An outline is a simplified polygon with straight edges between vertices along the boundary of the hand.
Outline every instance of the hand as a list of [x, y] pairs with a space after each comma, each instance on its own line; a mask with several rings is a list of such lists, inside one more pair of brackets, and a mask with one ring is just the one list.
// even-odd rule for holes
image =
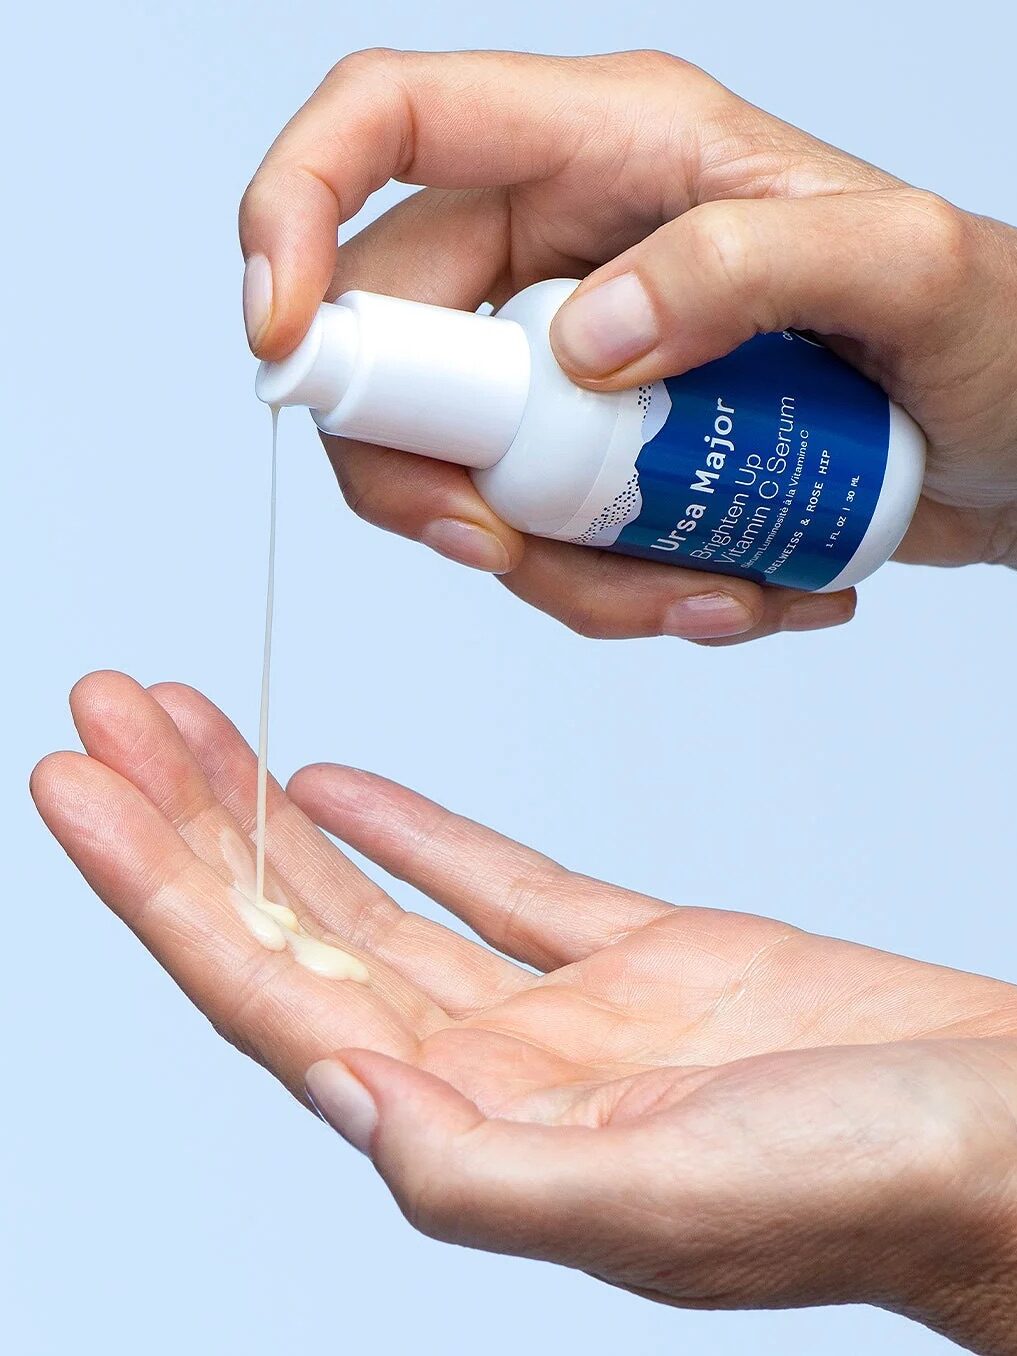
[[[305, 1073], [322, 1113], [371, 1156], [409, 1218], [428, 1233], [469, 1245], [559, 1261], [651, 1298], [682, 1306], [739, 1307], [866, 1301], [906, 1312], [988, 1353], [1017, 1352], [1017, 1193], [1013, 1169], [1017, 1107], [1017, 988], [831, 940], [750, 915], [672, 906], [577, 875], [396, 785], [352, 769], [322, 766], [298, 772], [287, 795], [272, 786], [268, 843], [272, 892], [284, 889], [306, 928], [354, 951], [369, 967], [368, 985], [332, 981], [299, 968], [287, 952], [265, 951], [242, 926], [231, 900], [237, 844], [250, 857], [256, 760], [231, 724], [196, 691], [168, 684], [146, 691], [121, 674], [97, 674], [75, 687], [71, 708], [87, 754], [55, 753], [35, 770], [32, 790], [44, 818], [84, 875], [223, 1033], [303, 1098]], [[305, 812], [388, 870], [428, 892], [503, 955], [398, 907], [319, 834]]]
[[[1017, 562], [1017, 231], [964, 213], [759, 111], [689, 64], [655, 52], [567, 60], [499, 53], [366, 52], [343, 59], [275, 142], [244, 197], [241, 214], [246, 316], [253, 348], [261, 357], [281, 357], [301, 339], [320, 300], [355, 286], [463, 308], [505, 298], [541, 277], [590, 275], [556, 320], [552, 336], [560, 362], [578, 382], [613, 390], [676, 373], [722, 355], [756, 332], [792, 327], [815, 330], [911, 411], [931, 441], [925, 493], [898, 559], [922, 563]], [[612, 637], [667, 633], [698, 640], [743, 639], [840, 623], [854, 613], [854, 591], [811, 596], [522, 536], [496, 518], [460, 467], [325, 438], [343, 493], [359, 515], [476, 567], [495, 571], [516, 594], [586, 635]], [[428, 185], [336, 251], [336, 232], [388, 178]], [[599, 289], [624, 274], [629, 284]]]

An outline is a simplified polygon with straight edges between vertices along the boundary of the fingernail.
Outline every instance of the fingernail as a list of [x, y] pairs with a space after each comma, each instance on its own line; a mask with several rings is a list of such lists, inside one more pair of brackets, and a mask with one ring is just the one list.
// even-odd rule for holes
[[243, 283], [243, 313], [249, 344], [254, 350], [269, 324], [272, 309], [273, 289], [271, 266], [267, 257], [262, 254], [254, 254], [247, 260]]
[[452, 518], [433, 520], [421, 533], [421, 541], [442, 556], [472, 568], [498, 574], [505, 573], [510, 569], [511, 561], [507, 549], [494, 534], [475, 524]]
[[332, 1060], [325, 1060], [312, 1065], [305, 1077], [305, 1089], [309, 1100], [319, 1116], [356, 1149], [369, 1156], [372, 1138], [378, 1121], [377, 1107], [368, 1090], [344, 1065]]
[[797, 600], [790, 605], [782, 618], [781, 629], [788, 631], [805, 631], [826, 628], [843, 624], [850, 620], [855, 610], [853, 597], [841, 595], [821, 595], [817, 594]]
[[657, 321], [647, 293], [636, 274], [625, 273], [597, 286], [567, 302], [554, 320], [552, 334], [555, 349], [568, 368], [582, 375], [606, 375], [651, 350], [659, 341]]
[[754, 616], [745, 605], [730, 595], [717, 592], [685, 597], [670, 606], [665, 616], [662, 633], [692, 640], [720, 638], [739, 634], [751, 628], [754, 623]]

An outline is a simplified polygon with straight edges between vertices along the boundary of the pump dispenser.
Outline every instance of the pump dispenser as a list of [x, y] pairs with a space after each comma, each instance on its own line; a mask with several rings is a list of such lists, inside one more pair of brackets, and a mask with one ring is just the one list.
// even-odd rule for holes
[[268, 404], [307, 405], [323, 431], [415, 452], [475, 468], [489, 467], [506, 454], [518, 429], [527, 400], [530, 381], [530, 347], [525, 333], [518, 323], [364, 292], [349, 292], [336, 303], [320, 306], [309, 331], [296, 350], [280, 362], [260, 366], [256, 394]]
[[255, 390], [269, 405], [307, 405], [322, 432], [469, 466], [479, 492], [501, 517], [521, 531], [651, 559], [817, 592], [849, 587], [879, 567], [894, 551], [913, 516], [924, 473], [925, 440], [914, 422], [879, 389], [821, 345], [792, 332], [758, 336], [727, 356], [692, 372], [622, 393], [590, 392], [571, 383], [555, 360], [547, 337], [551, 319], [577, 282], [557, 279], [524, 289], [495, 315], [478, 315], [355, 290], [320, 307], [305, 338], [287, 358], [260, 366]]

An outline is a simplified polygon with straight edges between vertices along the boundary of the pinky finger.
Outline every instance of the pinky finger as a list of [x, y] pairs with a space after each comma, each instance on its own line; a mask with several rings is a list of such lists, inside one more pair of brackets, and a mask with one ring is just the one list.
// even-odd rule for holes
[[765, 638], [784, 632], [809, 632], [843, 625], [854, 618], [857, 601], [855, 589], [848, 589], [833, 594], [801, 593], [773, 587], [761, 589], [764, 595], [764, 613], [759, 623], [749, 631], [735, 636], [703, 639], [697, 643], [712, 648], [722, 648]]
[[752, 581], [629, 558], [566, 543], [529, 537], [521, 564], [500, 579], [518, 597], [557, 619], [581, 635], [602, 640], [667, 635], [694, 641], [736, 642], [759, 638], [784, 630], [808, 630], [845, 623], [854, 614], [854, 590], [822, 595], [760, 586]]

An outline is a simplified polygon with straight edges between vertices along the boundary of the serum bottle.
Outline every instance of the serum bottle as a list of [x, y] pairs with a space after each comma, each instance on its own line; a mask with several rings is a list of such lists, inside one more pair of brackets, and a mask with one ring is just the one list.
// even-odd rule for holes
[[547, 333], [554, 314], [578, 284], [573, 280], [550, 280], [524, 289], [493, 315], [480, 315], [356, 291], [320, 307], [306, 336], [288, 358], [259, 367], [256, 394], [269, 405], [305, 405], [322, 431], [469, 466], [479, 492], [500, 517], [520, 531], [658, 561], [749, 578], [757, 582], [820, 592], [852, 587], [878, 568], [895, 551], [913, 516], [924, 474], [925, 440], [917, 425], [885, 393], [823, 346], [792, 331], [757, 336], [725, 357], [679, 376], [620, 393], [590, 392], [571, 383], [553, 357]]

